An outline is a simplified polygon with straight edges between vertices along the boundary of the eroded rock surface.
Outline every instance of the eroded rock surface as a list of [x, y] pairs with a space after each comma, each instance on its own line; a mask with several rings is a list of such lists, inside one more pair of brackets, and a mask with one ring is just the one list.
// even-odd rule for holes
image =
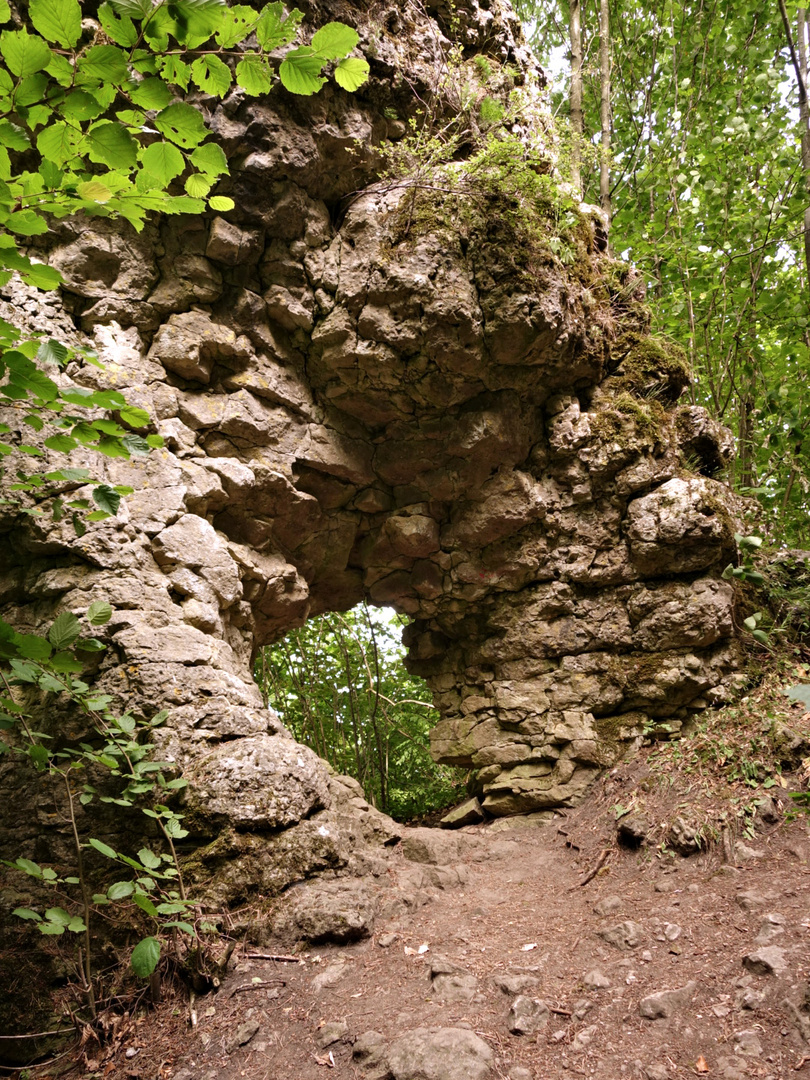
[[[395, 840], [395, 828], [290, 735], [263, 703], [250, 673], [255, 651], [319, 612], [345, 609], [365, 598], [410, 615], [408, 667], [428, 680], [441, 716], [432, 740], [435, 759], [474, 769], [473, 792], [489, 815], [509, 815], [576, 803], [600, 771], [631, 751], [651, 720], [682, 724], [694, 710], [725, 699], [735, 687], [734, 594], [719, 574], [734, 554], [734, 506], [725, 487], [710, 477], [730, 455], [729, 436], [696, 407], [677, 405], [687, 379], [681, 359], [646, 337], [644, 308], [610, 283], [619, 271], [602, 252], [598, 213], [579, 213], [572, 269], [548, 251], [527, 270], [515, 256], [491, 206], [471, 227], [475, 241], [441, 215], [408, 219], [409, 182], [380, 184], [379, 146], [396, 144], [419, 104], [396, 73], [405, 70], [416, 89], [434, 86], [448, 46], [449, 14], [434, 4], [380, 30], [360, 4], [350, 10], [365, 45], [374, 33], [371, 83], [353, 98], [330, 86], [314, 99], [231, 97], [213, 116], [214, 131], [230, 157], [236, 210], [226, 218], [156, 221], [141, 234], [97, 218], [56, 223], [46, 256], [67, 278], [62, 303], [6, 286], [3, 316], [97, 351], [106, 368], [73, 365], [67, 374], [84, 386], [113, 386], [150, 412], [166, 447], [144, 459], [90, 461], [96, 474], [136, 489], [114, 520], [93, 524], [79, 540], [68, 521], [0, 516], [0, 612], [20, 629], [42, 627], [60, 610], [84, 611], [93, 600], [108, 599], [114, 610], [96, 684], [139, 715], [171, 710], [157, 750], [191, 779], [187, 809], [196, 847], [190, 873], [219, 905], [238, 903], [256, 889], [271, 895], [322, 870], [346, 872], [370, 846]], [[458, 4], [470, 48], [520, 69], [509, 87], [534, 96], [538, 79], [507, 4]], [[42, 823], [52, 812], [52, 795], [31, 785], [30, 802], [3, 801], [5, 854], [69, 859], [67, 842], [58, 827], [42, 851]], [[5, 775], [3, 783], [21, 787], [17, 763]]]

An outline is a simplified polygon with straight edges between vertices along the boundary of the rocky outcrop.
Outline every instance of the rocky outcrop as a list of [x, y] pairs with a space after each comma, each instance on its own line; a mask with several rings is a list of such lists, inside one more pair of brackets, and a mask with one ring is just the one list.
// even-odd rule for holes
[[[600, 771], [631, 751], [648, 723], [666, 717], [673, 725], [731, 693], [736, 678], [732, 591], [719, 574], [734, 554], [734, 507], [726, 487], [711, 478], [731, 453], [728, 435], [696, 407], [677, 404], [688, 376], [672, 348], [648, 341], [642, 298], [628, 298], [625, 270], [607, 259], [598, 211], [571, 211], [566, 259], [520, 231], [528, 214], [553, 233], [559, 211], [534, 204], [517, 215], [495, 194], [454, 213], [418, 196], [408, 177], [380, 183], [381, 148], [397, 146], [419, 108], [412, 87], [452, 110], [439, 92], [451, 16], [441, 3], [373, 19], [364, 5], [340, 5], [339, 17], [357, 22], [373, 79], [355, 98], [328, 87], [314, 99], [230, 97], [214, 114], [213, 127], [231, 161], [236, 210], [227, 218], [154, 221], [140, 234], [100, 218], [56, 223], [46, 256], [67, 278], [62, 307], [10, 283], [2, 315], [77, 344], [93, 345], [105, 368], [73, 364], [67, 375], [84, 386], [114, 386], [149, 411], [166, 445], [145, 459], [91, 461], [109, 482], [135, 488], [114, 520], [94, 524], [78, 539], [69, 523], [5, 514], [0, 521], [0, 612], [18, 627], [39, 627], [60, 610], [82, 611], [101, 598], [115, 609], [95, 681], [137, 715], [171, 710], [157, 749], [191, 779], [186, 810], [196, 848], [191, 869], [221, 905], [280, 890], [323, 869], [344, 871], [366, 843], [392, 840], [394, 830], [287, 733], [263, 703], [250, 673], [255, 651], [318, 612], [347, 609], [364, 598], [410, 615], [408, 668], [427, 679], [442, 717], [432, 738], [435, 758], [473, 769], [472, 786], [489, 815], [507, 815], [574, 803]], [[507, 4], [458, 4], [468, 50], [513, 69], [499, 88], [532, 98], [540, 81]], [[32, 786], [31, 805], [4, 804], [7, 851], [43, 853], [42, 828], [49, 796]], [[18, 767], [7, 765], [2, 784], [20, 786]]]

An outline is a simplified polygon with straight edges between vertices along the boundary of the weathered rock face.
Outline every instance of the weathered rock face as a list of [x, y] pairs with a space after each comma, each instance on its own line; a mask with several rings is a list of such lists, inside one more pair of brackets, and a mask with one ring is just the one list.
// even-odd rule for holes
[[[136, 488], [115, 520], [94, 525], [78, 540], [68, 524], [7, 515], [0, 520], [0, 612], [18, 627], [39, 627], [61, 609], [80, 611], [102, 598], [115, 608], [97, 684], [142, 714], [171, 709], [159, 750], [192, 778], [189, 801], [199, 877], [218, 871], [217, 899], [226, 904], [257, 887], [273, 892], [321, 868], [346, 866], [357, 817], [372, 822], [362, 800], [350, 808], [321, 762], [294, 742], [263, 704], [250, 672], [254, 651], [319, 612], [346, 609], [365, 597], [411, 615], [408, 667], [428, 679], [442, 718], [433, 735], [435, 757], [475, 769], [474, 789], [491, 815], [509, 814], [574, 803], [598, 772], [631, 749], [650, 717], [679, 721], [730, 692], [735, 666], [731, 589], [718, 575], [734, 553], [734, 508], [723, 484], [684, 469], [685, 456], [711, 474], [729, 458], [729, 436], [696, 407], [678, 407], [685, 369], [672, 352], [644, 339], [644, 305], [608, 287], [596, 215], [580, 213], [572, 267], [550, 253], [527, 269], [485, 213], [474, 239], [441, 215], [411, 225], [408, 183], [379, 185], [379, 146], [400, 139], [416, 105], [407, 81], [425, 93], [435, 88], [448, 44], [441, 3], [372, 21], [365, 4], [340, 4], [331, 14], [355, 21], [372, 60], [372, 82], [354, 98], [329, 87], [312, 100], [229, 98], [212, 123], [231, 160], [237, 210], [227, 219], [154, 222], [140, 234], [99, 219], [58, 223], [47, 255], [68, 280], [63, 307], [8, 286], [4, 316], [97, 350], [106, 370], [75, 365], [68, 374], [85, 386], [114, 386], [152, 413], [166, 448], [131, 462], [91, 460], [110, 482]], [[516, 20], [505, 2], [458, 4], [469, 49], [531, 72]], [[35, 850], [48, 797], [33, 795], [34, 811], [4, 802], [5, 834], [14, 855]], [[391, 838], [377, 821], [365, 834]]]

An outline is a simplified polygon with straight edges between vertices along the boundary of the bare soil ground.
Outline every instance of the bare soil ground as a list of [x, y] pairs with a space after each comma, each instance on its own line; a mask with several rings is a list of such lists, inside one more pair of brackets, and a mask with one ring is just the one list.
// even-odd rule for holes
[[[777, 1080], [810, 1074], [810, 950], [810, 838], [804, 811], [791, 814], [789, 792], [807, 788], [802, 769], [781, 777], [765, 733], [772, 725], [774, 701], [764, 690], [714, 718], [692, 738], [652, 747], [603, 778], [587, 803], [540, 826], [505, 828], [503, 822], [464, 830], [474, 841], [463, 858], [459, 886], [428, 889], [421, 906], [377, 918], [372, 937], [351, 945], [310, 947], [288, 960], [258, 959], [255, 954], [282, 954], [283, 947], [238, 945], [220, 990], [190, 1003], [179, 992], [143, 1015], [124, 1020], [107, 1049], [88, 1044], [73, 1076], [121, 1080], [312, 1080], [387, 1076], [384, 1051], [407, 1031], [450, 1027], [474, 1032], [492, 1048], [492, 1080], [555, 1080], [572, 1076], [660, 1080], [690, 1075]], [[414, 865], [397, 850], [376, 884], [382, 889], [413, 878]], [[627, 822], [644, 837], [636, 850], [621, 844], [617, 826]], [[672, 843], [696, 835], [702, 850], [686, 858], [672, 849]], [[791, 725], [810, 737], [810, 715], [790, 714]], [[514, 1034], [516, 996], [527, 1034]], [[683, 993], [645, 1003], [650, 996], [673, 989]], [[359, 1051], [381, 1046], [383, 1063], [375, 1066], [377, 1056]]]

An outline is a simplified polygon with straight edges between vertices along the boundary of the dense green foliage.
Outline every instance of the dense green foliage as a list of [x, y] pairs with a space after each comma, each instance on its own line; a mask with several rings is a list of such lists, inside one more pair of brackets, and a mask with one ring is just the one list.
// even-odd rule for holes
[[363, 606], [345, 614], [334, 613], [315, 618], [274, 646], [263, 649], [256, 664], [256, 677], [268, 702], [278, 711], [296, 739], [312, 747], [338, 771], [359, 780], [370, 802], [401, 821], [452, 802], [463, 794], [462, 772], [436, 764], [430, 758], [428, 732], [437, 719], [425, 682], [408, 675], [402, 665], [403, 649], [399, 642], [401, 624], [387, 613]]
[[[611, 236], [614, 248], [643, 271], [656, 332], [667, 334], [685, 347], [696, 373], [692, 397], [736, 432], [738, 455], [732, 478], [742, 492], [757, 494], [766, 510], [765, 519], [775, 536], [794, 544], [809, 544], [810, 472], [810, 386], [809, 286], [803, 251], [803, 215], [810, 199], [803, 174], [797, 82], [778, 5], [745, 0], [726, 5], [693, 0], [610, 0], [613, 58], [611, 183], [614, 212]], [[595, 143], [600, 134], [597, 2], [589, 0], [581, 5], [585, 59], [583, 104], [586, 142]], [[568, 41], [567, 2], [520, 0], [521, 15], [533, 24], [535, 47], [543, 60]], [[587, 201], [599, 203], [598, 161], [595, 147], [582, 173]], [[802, 14], [796, 3], [787, 3], [800, 58]], [[563, 87], [557, 95], [556, 106], [564, 116], [568, 106]]]

